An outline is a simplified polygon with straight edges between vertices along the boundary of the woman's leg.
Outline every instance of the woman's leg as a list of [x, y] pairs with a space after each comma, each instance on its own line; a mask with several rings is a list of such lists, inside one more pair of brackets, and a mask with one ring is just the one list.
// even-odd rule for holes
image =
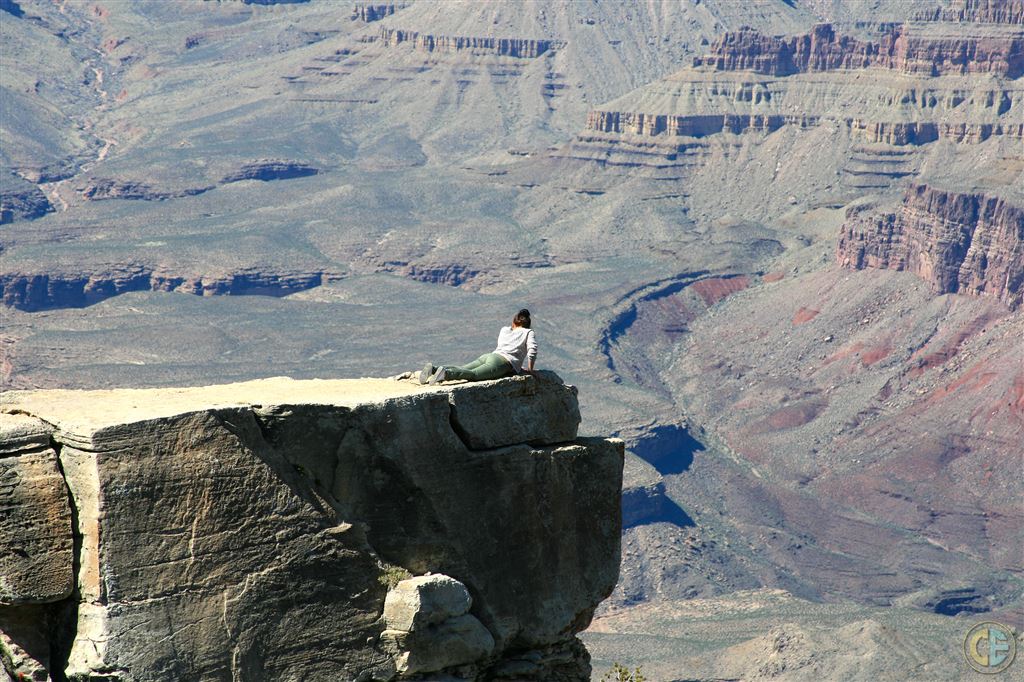
[[471, 362], [461, 366], [456, 367], [456, 369], [471, 371], [476, 369], [485, 363], [488, 354], [484, 354], [479, 357]]
[[513, 375], [514, 371], [510, 363], [500, 355], [493, 352], [482, 356], [470, 365], [477, 364], [471, 370], [464, 367], [445, 367], [445, 379], [453, 379], [473, 381], [481, 381], [495, 379]]

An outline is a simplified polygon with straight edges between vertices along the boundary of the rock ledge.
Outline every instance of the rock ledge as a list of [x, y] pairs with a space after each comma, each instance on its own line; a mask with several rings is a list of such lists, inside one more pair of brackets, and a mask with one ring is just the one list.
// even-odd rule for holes
[[[0, 531], [0, 676], [38, 680], [297, 679], [312, 680], [489, 679], [588, 680], [589, 658], [576, 637], [617, 581], [620, 547], [622, 442], [576, 436], [579, 416], [575, 390], [552, 373], [488, 382], [427, 387], [386, 379], [296, 381], [282, 378], [201, 388], [88, 391], [7, 392], [0, 400], [0, 507], [17, 510]], [[524, 655], [532, 672], [523, 677]]]

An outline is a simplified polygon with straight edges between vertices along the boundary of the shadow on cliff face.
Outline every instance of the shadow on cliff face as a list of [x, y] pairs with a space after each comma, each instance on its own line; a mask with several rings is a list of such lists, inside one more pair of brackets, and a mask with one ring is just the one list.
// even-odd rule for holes
[[655, 427], [649, 430], [646, 436], [636, 442], [631, 448], [632, 452], [653, 466], [662, 475], [680, 474], [686, 472], [692, 464], [696, 454], [705, 450], [704, 445], [694, 438], [684, 426], [674, 424]]
[[[695, 454], [705, 449], [701, 443], [691, 436], [683, 425], [669, 424], [651, 428], [633, 444], [630, 450], [653, 467], [662, 476], [683, 474], [691, 467]], [[654, 483], [625, 488], [623, 492], [623, 527], [627, 528], [651, 523], [664, 522], [680, 527], [690, 527], [696, 525], [692, 517], [674, 500], [666, 492], [664, 481]]]

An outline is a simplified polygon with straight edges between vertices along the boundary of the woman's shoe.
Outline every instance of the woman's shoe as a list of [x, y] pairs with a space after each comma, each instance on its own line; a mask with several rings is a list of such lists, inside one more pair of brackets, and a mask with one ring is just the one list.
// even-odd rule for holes
[[433, 385], [444, 381], [446, 376], [446, 372], [444, 367], [439, 367], [430, 377], [428, 381], [429, 385]]
[[434, 372], [435, 368], [431, 363], [427, 363], [418, 374], [418, 383], [422, 385], [427, 384], [430, 377]]

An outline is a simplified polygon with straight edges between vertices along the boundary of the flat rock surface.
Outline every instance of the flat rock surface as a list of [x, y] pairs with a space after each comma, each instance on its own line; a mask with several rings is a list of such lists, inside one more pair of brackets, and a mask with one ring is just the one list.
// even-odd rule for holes
[[397, 397], [438, 390], [433, 387], [422, 387], [410, 382], [375, 378], [296, 381], [285, 376], [213, 386], [147, 389], [18, 391], [5, 393], [0, 400], [0, 405], [5, 411], [20, 410], [36, 415], [64, 429], [95, 430], [114, 425], [169, 417], [208, 409], [276, 404], [315, 404], [353, 407], [362, 404], [381, 401]]

